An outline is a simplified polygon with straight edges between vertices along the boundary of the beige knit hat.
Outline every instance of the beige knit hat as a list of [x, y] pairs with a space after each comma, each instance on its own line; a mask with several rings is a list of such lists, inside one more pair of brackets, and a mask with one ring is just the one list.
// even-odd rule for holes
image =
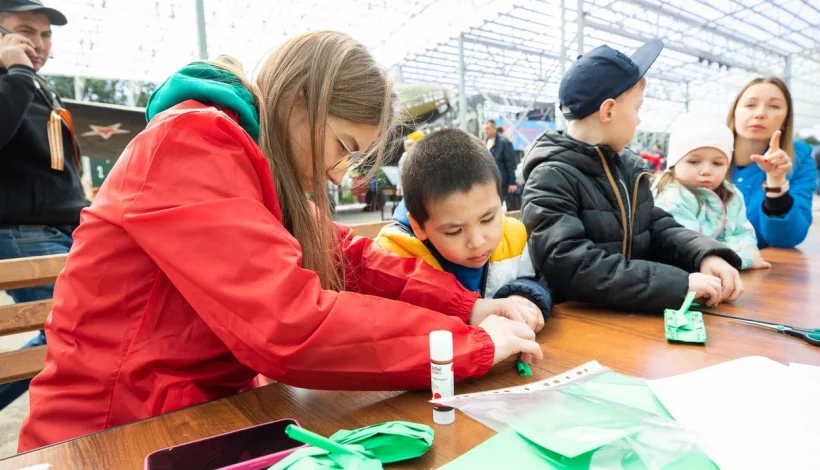
[[734, 144], [734, 136], [731, 130], [722, 122], [711, 118], [688, 114], [679, 118], [672, 128], [669, 143], [667, 159], [667, 167], [671, 168], [676, 164], [686, 155], [697, 148], [712, 147], [724, 152], [731, 164]]

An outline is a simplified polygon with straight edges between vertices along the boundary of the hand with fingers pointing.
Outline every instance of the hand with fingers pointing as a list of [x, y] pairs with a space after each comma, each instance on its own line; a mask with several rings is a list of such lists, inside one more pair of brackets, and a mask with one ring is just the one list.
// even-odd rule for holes
[[781, 187], [786, 182], [786, 176], [791, 170], [793, 165], [792, 160], [786, 152], [780, 148], [781, 130], [776, 130], [771, 138], [768, 150], [764, 155], [752, 155], [751, 158], [766, 174], [767, 187]]

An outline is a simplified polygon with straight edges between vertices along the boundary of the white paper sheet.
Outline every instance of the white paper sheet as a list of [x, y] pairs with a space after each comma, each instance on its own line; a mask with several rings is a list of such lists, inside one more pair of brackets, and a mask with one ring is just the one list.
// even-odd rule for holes
[[820, 385], [795, 373], [800, 367], [793, 369], [764, 357], [754, 356], [727, 362], [682, 375], [648, 382], [653, 392], [677, 421], [685, 427], [702, 434], [705, 450], [722, 470], [738, 470], [783, 468], [794, 469], [820, 469], [820, 460], [812, 453], [820, 439], [814, 406], [806, 407], [807, 396], [820, 397]]
[[807, 365], [798, 363], [790, 363], [789, 366], [790, 373], [798, 380], [803, 380], [810, 384], [813, 383], [820, 383], [820, 366]]

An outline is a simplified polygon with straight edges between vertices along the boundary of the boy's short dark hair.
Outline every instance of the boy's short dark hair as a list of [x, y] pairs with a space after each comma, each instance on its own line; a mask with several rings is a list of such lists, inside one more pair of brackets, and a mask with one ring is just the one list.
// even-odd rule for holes
[[405, 203], [409, 212], [419, 225], [423, 225], [429, 217], [428, 205], [457, 192], [467, 193], [478, 184], [493, 183], [501, 196], [501, 179], [499, 171], [485, 145], [477, 138], [459, 129], [443, 129], [425, 136], [412, 149], [403, 163], [401, 177]]

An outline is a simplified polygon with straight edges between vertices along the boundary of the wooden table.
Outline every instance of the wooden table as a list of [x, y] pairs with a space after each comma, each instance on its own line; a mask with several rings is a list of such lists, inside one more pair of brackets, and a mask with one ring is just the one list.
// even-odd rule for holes
[[[56, 469], [141, 469], [146, 455], [154, 450], [281, 418], [294, 417], [309, 429], [328, 436], [339, 429], [352, 429], [388, 420], [408, 420], [432, 425], [432, 410], [427, 402], [429, 392], [331, 392], [311, 391], [275, 384], [266, 387], [42, 449], [0, 461], [0, 470], [15, 469], [39, 463], [52, 463]], [[546, 359], [533, 368], [534, 378], [518, 377], [511, 365], [496, 367], [485, 378], [456, 386], [459, 394], [515, 385], [546, 378], [593, 359], [619, 372], [646, 378], [658, 378], [691, 371], [728, 360], [751, 355], [764, 355], [783, 363], [796, 362], [820, 365], [820, 350], [792, 337], [716, 317], [706, 317], [708, 343], [704, 346], [670, 344], [666, 342], [662, 322], [658, 316], [622, 314], [569, 304], [557, 307], [539, 339]], [[820, 233], [813, 233], [800, 250], [764, 250], [764, 257], [775, 265], [771, 270], [743, 273], [747, 293], [734, 305], [721, 305], [720, 312], [804, 326], [820, 326]], [[437, 426], [434, 446], [424, 458], [394, 468], [437, 468], [464, 453], [493, 435], [493, 431], [459, 413], [453, 426]]]

